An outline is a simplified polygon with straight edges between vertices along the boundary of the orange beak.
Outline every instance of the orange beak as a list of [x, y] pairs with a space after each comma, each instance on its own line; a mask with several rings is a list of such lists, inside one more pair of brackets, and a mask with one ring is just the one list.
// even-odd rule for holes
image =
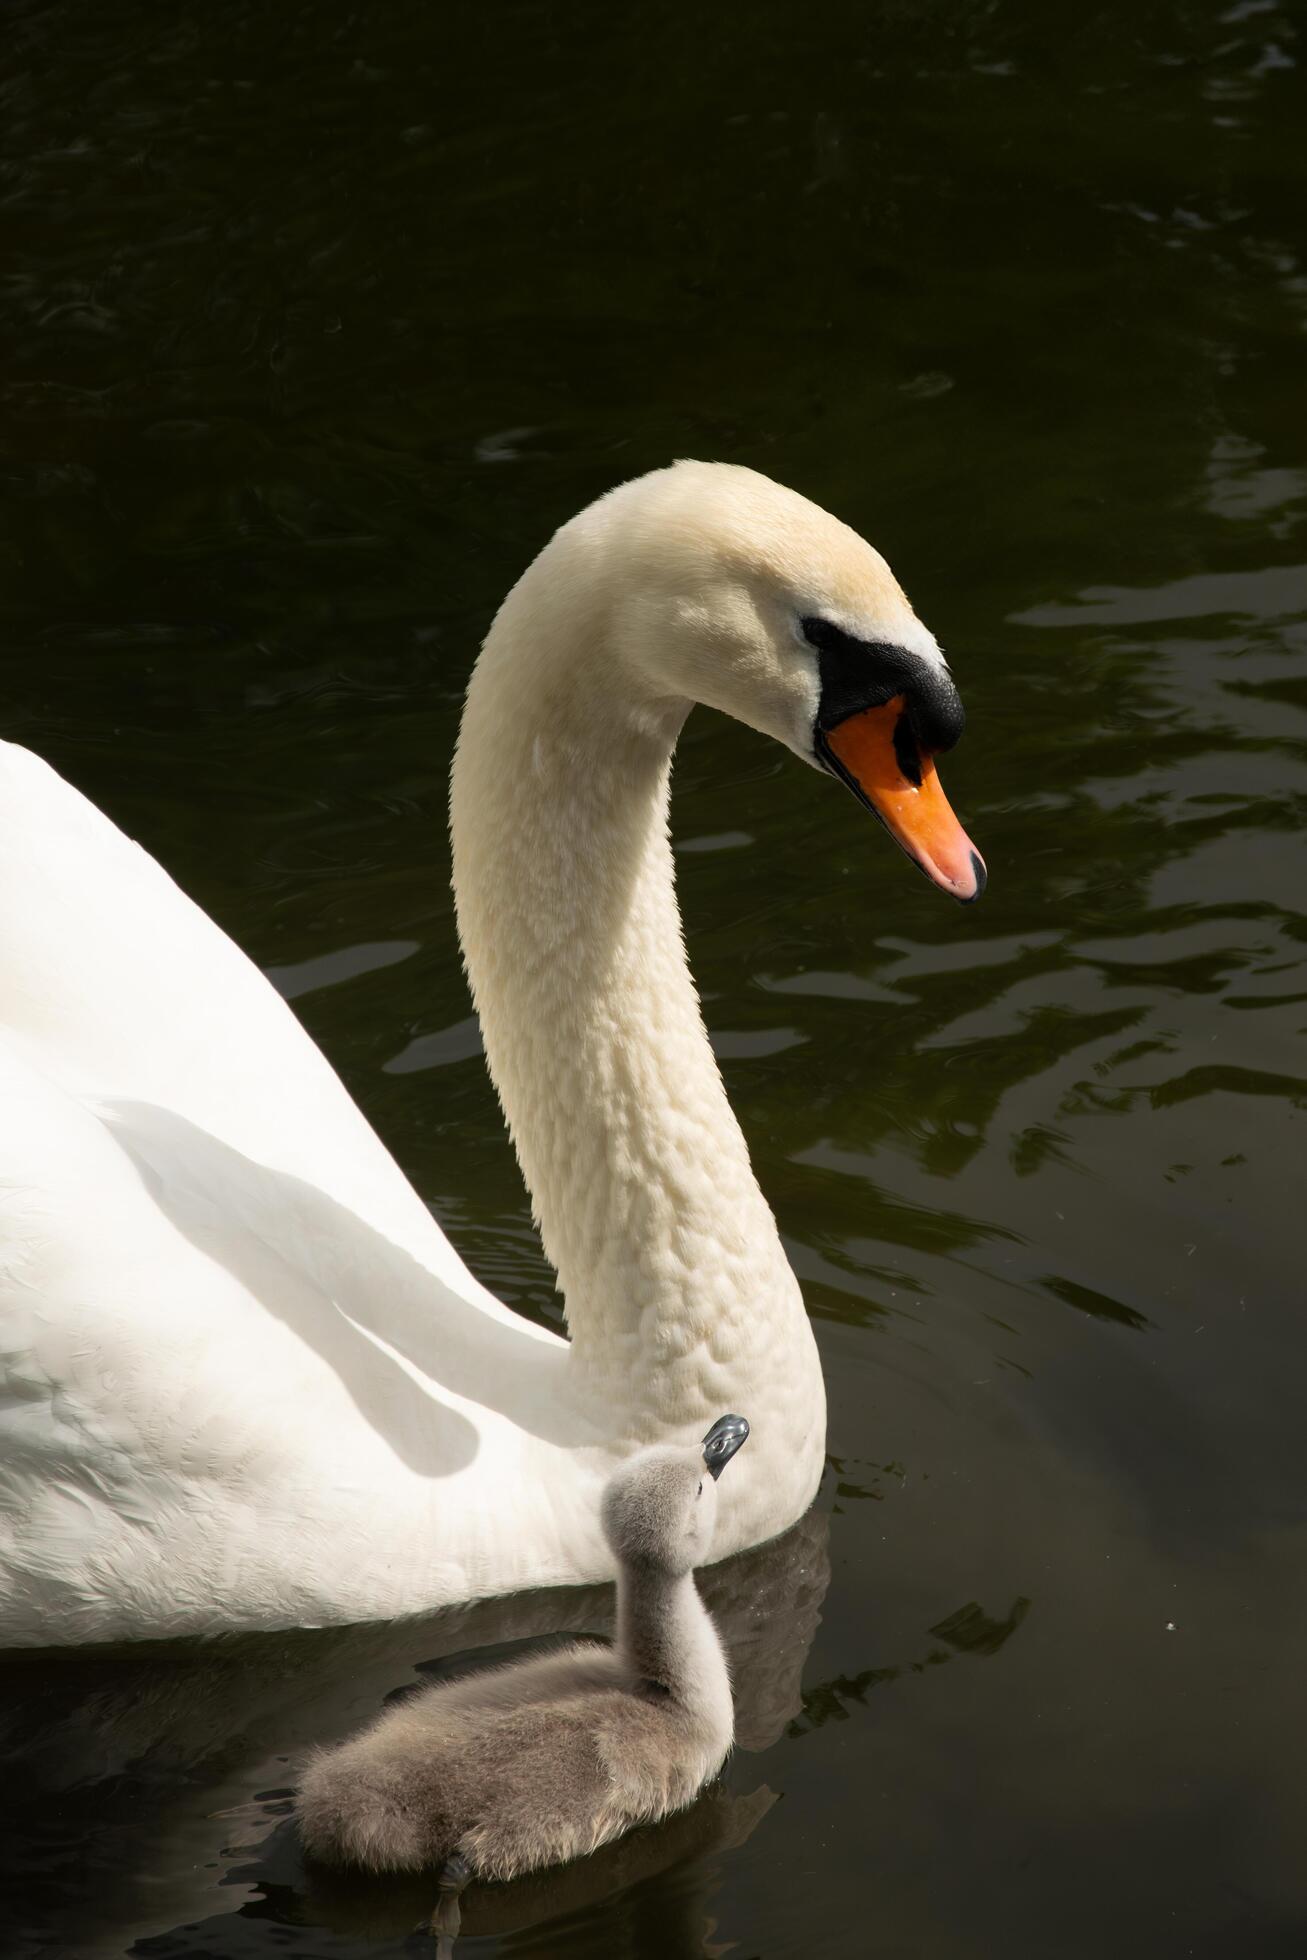
[[[895, 738], [907, 705], [901, 693], [882, 705], [857, 712], [824, 733], [821, 741], [840, 775], [877, 814], [904, 850], [937, 885], [964, 903], [979, 897], [987, 882], [984, 863], [955, 816], [943, 792], [930, 754], [916, 755], [913, 741], [897, 746]], [[917, 782], [905, 771], [905, 764], [919, 775]]]

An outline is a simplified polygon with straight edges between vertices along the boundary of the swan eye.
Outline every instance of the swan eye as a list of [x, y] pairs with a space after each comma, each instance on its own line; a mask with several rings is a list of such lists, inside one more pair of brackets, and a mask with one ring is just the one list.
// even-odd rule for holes
[[801, 618], [800, 627], [806, 642], [818, 651], [835, 652], [848, 647], [850, 643], [850, 636], [831, 622], [819, 616], [812, 615]]
[[701, 1497], [703, 1489], [703, 1482], [700, 1478], [696, 1492], [696, 1499]]

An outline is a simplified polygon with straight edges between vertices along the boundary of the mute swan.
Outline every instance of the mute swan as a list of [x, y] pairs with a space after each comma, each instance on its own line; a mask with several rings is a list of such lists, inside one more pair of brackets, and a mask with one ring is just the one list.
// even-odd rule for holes
[[301, 1837], [311, 1854], [326, 1861], [388, 1872], [446, 1865], [442, 1888], [456, 1891], [472, 1877], [499, 1880], [591, 1852], [638, 1823], [656, 1821], [689, 1803], [724, 1762], [734, 1736], [731, 1685], [721, 1641], [691, 1576], [712, 1545], [717, 1478], [750, 1433], [745, 1419], [726, 1415], [694, 1447], [652, 1446], [616, 1469], [602, 1494], [602, 1528], [617, 1564], [618, 1634], [611, 1649], [587, 1642], [434, 1686], [390, 1709], [360, 1735], [318, 1756], [305, 1771], [296, 1805]]
[[560, 529], [504, 601], [471, 679], [453, 774], [451, 810], [458, 923], [489, 1062], [566, 1306], [571, 1344], [511, 1313], [473, 1279], [299, 1024], [262, 975], [141, 850], [31, 753], [0, 747], [0, 1642], [50, 1644], [382, 1618], [518, 1588], [611, 1576], [596, 1500], [613, 1465], [640, 1444], [686, 1441], [724, 1404], [749, 1406], [758, 1430], [713, 1555], [766, 1540], [805, 1511], [823, 1466], [824, 1394], [814, 1339], [708, 1045], [682, 945], [666, 820], [671, 751], [694, 701], [721, 708], [847, 782], [936, 883], [963, 901], [979, 895], [984, 868], [942, 798], [931, 757], [961, 733], [962, 710], [942, 656], [877, 553], [838, 520], [758, 474], [735, 466], [682, 463], [619, 487]]

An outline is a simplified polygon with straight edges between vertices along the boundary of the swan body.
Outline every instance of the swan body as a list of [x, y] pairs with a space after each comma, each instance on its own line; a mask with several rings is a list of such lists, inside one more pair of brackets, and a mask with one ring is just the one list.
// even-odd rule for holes
[[666, 823], [670, 762], [680, 724], [696, 699], [730, 712], [851, 783], [941, 885], [973, 896], [955, 839], [912, 839], [857, 745], [887, 713], [939, 736], [956, 697], [938, 650], [874, 550], [822, 510], [746, 469], [684, 463], [621, 487], [562, 528], [511, 592], [492, 627], [470, 685], [450, 795], [458, 921], [486, 1051], [565, 1302], [570, 1342], [525, 1322], [475, 1281], [293, 1015], [257, 969], [137, 846], [31, 753], [0, 743], [0, 1643], [50, 1644], [382, 1618], [527, 1586], [602, 1580], [613, 1567], [597, 1518], [603, 1480], [635, 1446], [692, 1438], [724, 1403], [750, 1407], [757, 1433], [713, 1553], [718, 1557], [776, 1534], [807, 1508], [823, 1464], [824, 1401], [817, 1349], [707, 1042], [681, 939]]
[[659, 1445], [639, 1452], [614, 1472], [603, 1494], [603, 1527], [617, 1566], [618, 1636], [612, 1648], [576, 1641], [559, 1651], [438, 1684], [392, 1707], [360, 1735], [316, 1757], [303, 1778], [297, 1802], [298, 1825], [307, 1849], [319, 1859], [378, 1871], [419, 1869], [457, 1858], [467, 1876], [500, 1880], [591, 1852], [637, 1823], [655, 1821], [687, 1805], [722, 1765], [733, 1741], [731, 1683], [720, 1639], [691, 1576], [711, 1545], [717, 1476], [749, 1431], [741, 1418], [725, 1417], [714, 1424], [701, 1449]]

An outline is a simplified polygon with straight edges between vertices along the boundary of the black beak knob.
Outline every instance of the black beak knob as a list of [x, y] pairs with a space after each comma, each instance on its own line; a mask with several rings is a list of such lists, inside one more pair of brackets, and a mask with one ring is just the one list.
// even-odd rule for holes
[[741, 1415], [727, 1414], [716, 1420], [703, 1440], [703, 1455], [705, 1464], [714, 1481], [718, 1479], [723, 1469], [748, 1438], [750, 1425]]

